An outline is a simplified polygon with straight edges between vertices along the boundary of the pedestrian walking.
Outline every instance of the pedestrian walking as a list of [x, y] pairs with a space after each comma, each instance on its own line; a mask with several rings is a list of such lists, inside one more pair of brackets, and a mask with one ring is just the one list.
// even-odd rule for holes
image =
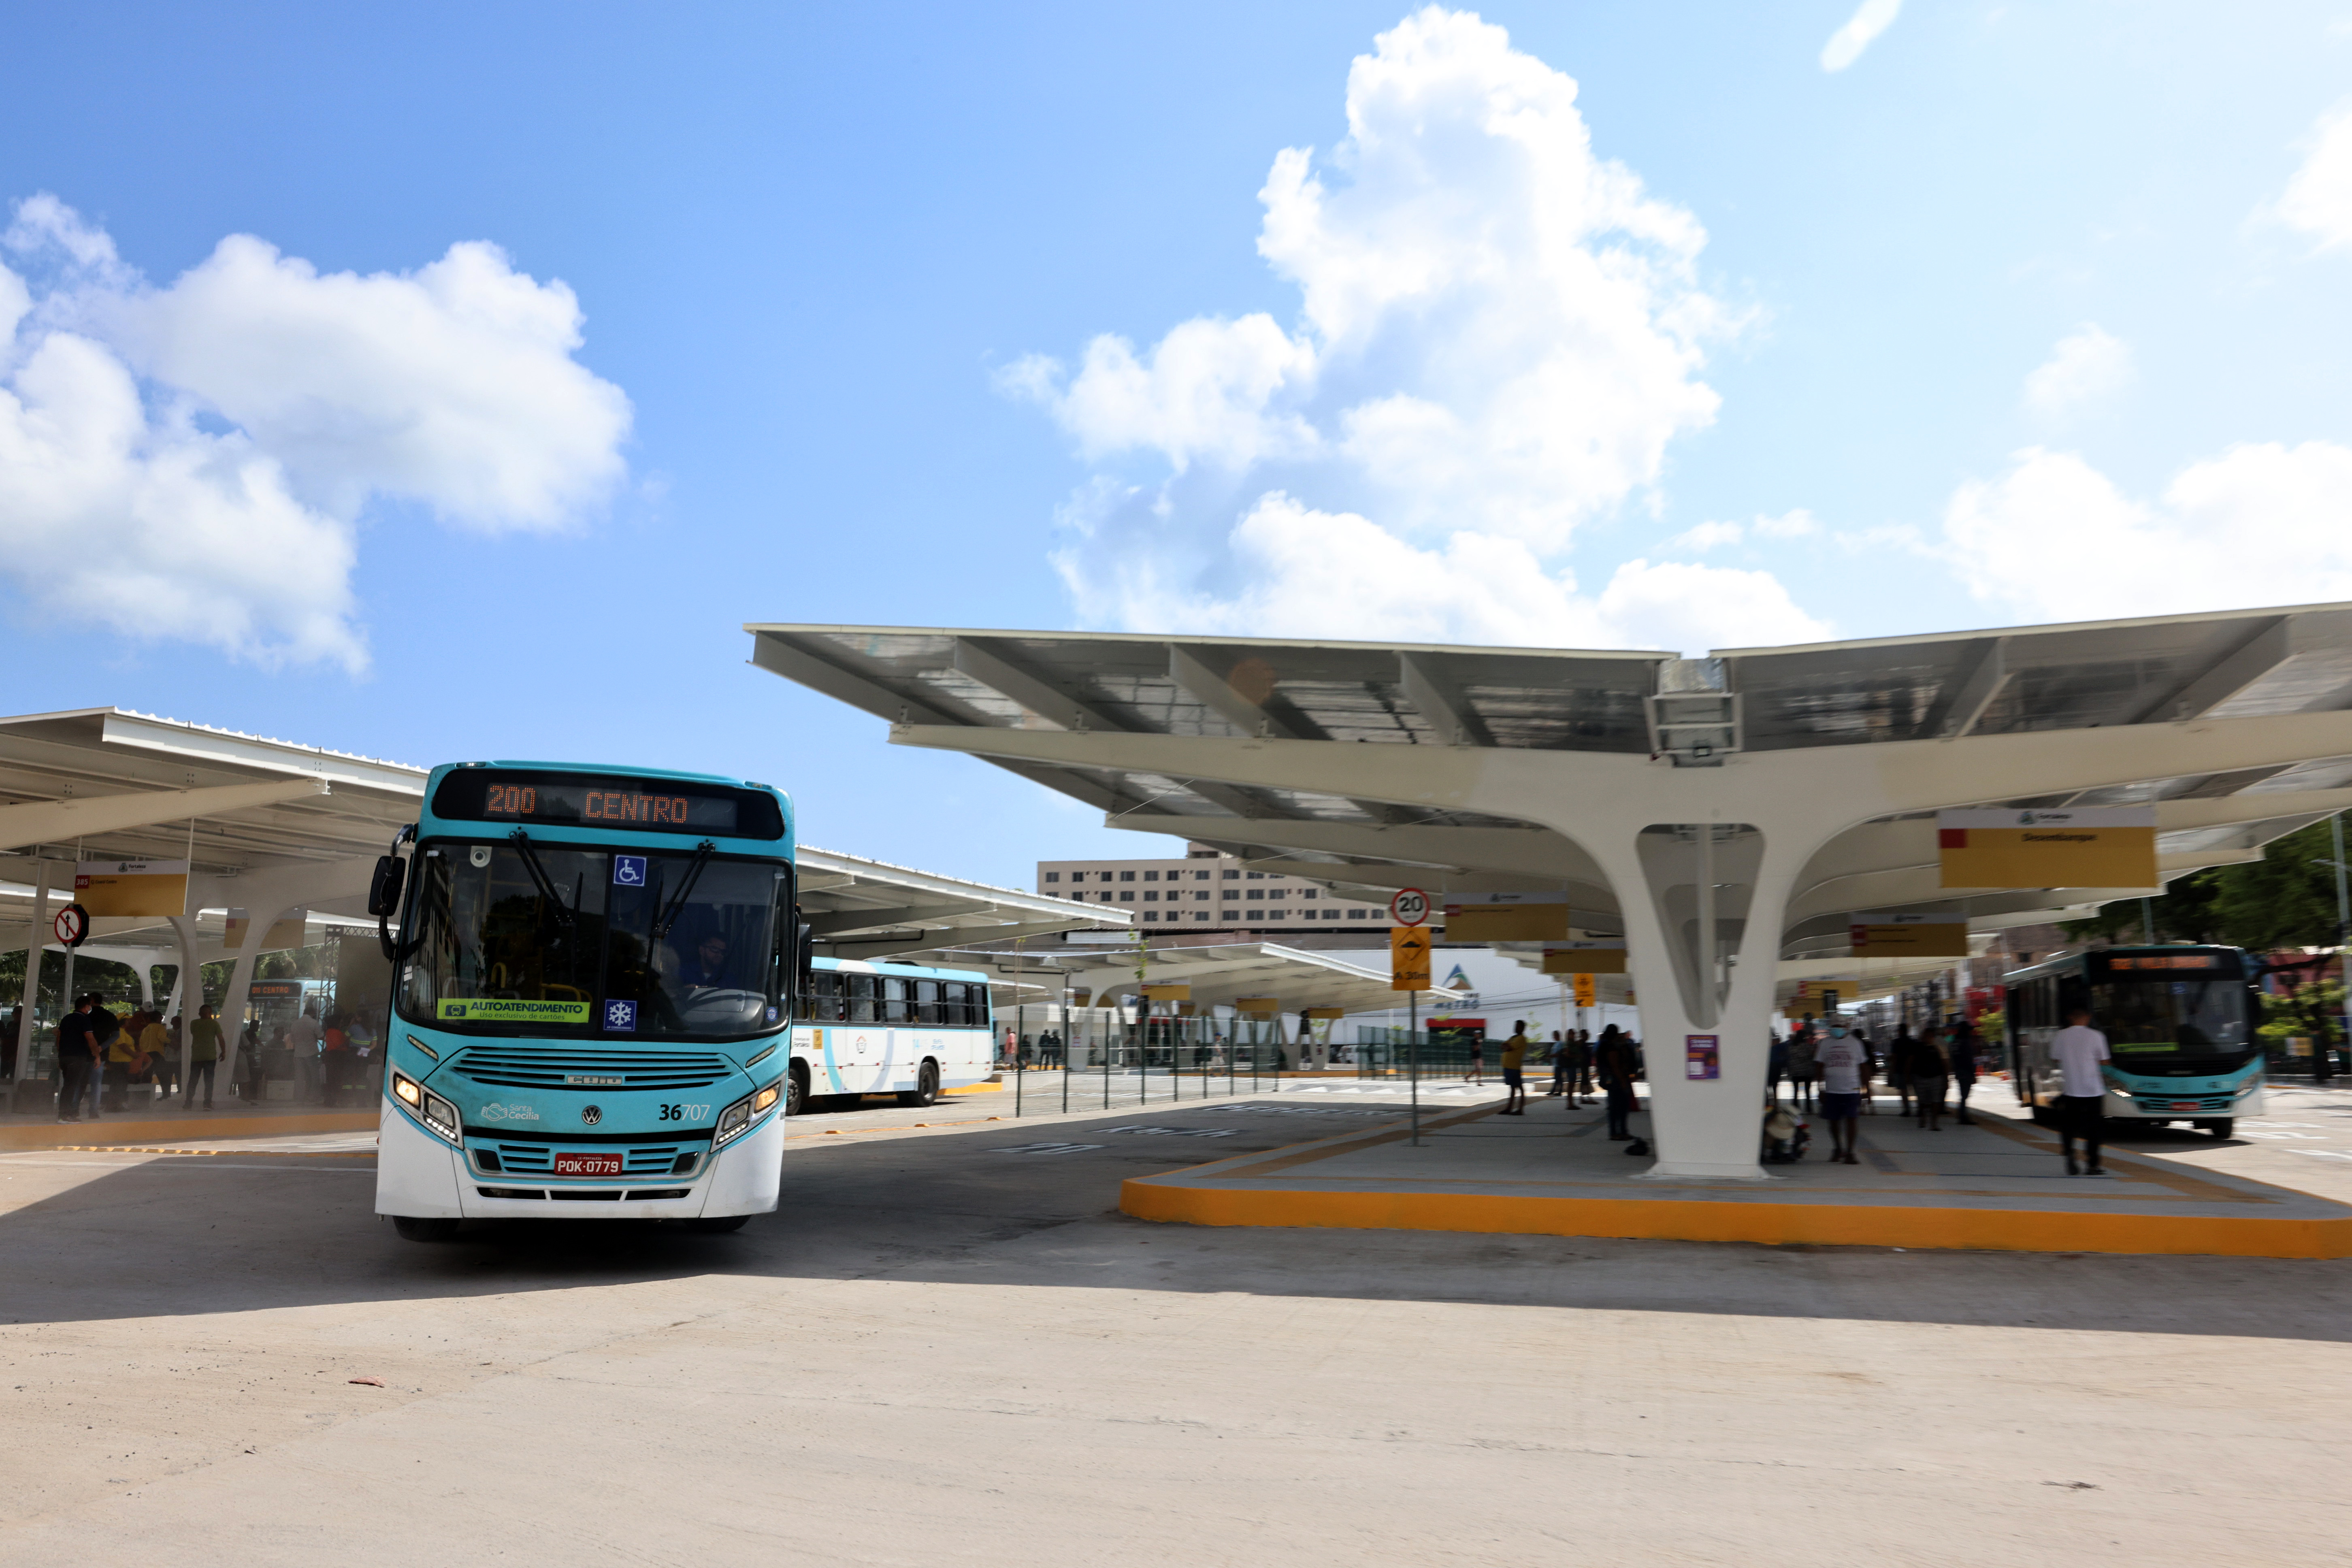
[[1831, 1163], [1858, 1163], [1855, 1152], [1859, 1116], [1864, 1100], [1863, 1074], [1869, 1057], [1864, 1042], [1859, 1037], [1850, 1037], [1843, 1026], [1832, 1024], [1816, 1056], [1822, 1074], [1820, 1100], [1821, 1113], [1829, 1125], [1833, 1146]]
[[1956, 1101], [1956, 1119], [1964, 1125], [1973, 1123], [1968, 1102], [1979, 1071], [1979, 1055], [1980, 1037], [1971, 1024], [1963, 1019], [1955, 1026], [1949, 1043], [1949, 1062]]
[[1583, 1104], [1596, 1104], [1594, 1069], [1596, 1051], [1591, 1029], [1580, 1029], [1576, 1032], [1575, 1061], [1576, 1067], [1575, 1092], [1581, 1096]]
[[1468, 1041], [1468, 1059], [1465, 1082], [1483, 1086], [1483, 1034], [1474, 1034]]
[[190, 1066], [183, 1095], [184, 1110], [193, 1106], [197, 1080], [201, 1079], [204, 1086], [204, 1109], [213, 1110], [215, 1079], [223, 1042], [222, 1031], [212, 1005], [200, 1006], [199, 1017], [190, 1026], [189, 1045]]
[[1514, 1022], [1512, 1033], [1503, 1044], [1500, 1058], [1503, 1081], [1507, 1089], [1506, 1105], [1497, 1114], [1520, 1115], [1525, 1113], [1524, 1061], [1529, 1044], [1524, 1033], [1524, 1019]]
[[1636, 1106], [1633, 1086], [1638, 1063], [1631, 1040], [1613, 1024], [1604, 1027], [1597, 1047], [1597, 1076], [1606, 1099], [1609, 1141], [1630, 1141], [1629, 1119]]
[[1547, 1098], [1562, 1096], [1566, 1091], [1568, 1083], [1570, 1043], [1564, 1038], [1562, 1031], [1555, 1030], [1551, 1036], [1549, 1057], [1553, 1073], [1551, 1086], [1547, 1091]]
[[[2068, 1026], [2053, 1036], [2051, 1051], [2061, 1070], [2061, 1090], [2055, 1108], [2067, 1174], [2107, 1177], [2101, 1162], [2104, 1084], [2101, 1065], [2111, 1058], [2105, 1035], [2091, 1026], [2090, 1010], [2079, 1007], [2068, 1011]], [[2084, 1143], [2084, 1161], [2079, 1169], [2074, 1150], [2077, 1138]]]
[[1787, 1071], [1788, 1060], [1788, 1043], [1776, 1033], [1770, 1035], [1768, 1049], [1767, 1085], [1767, 1105], [1777, 1106], [1780, 1083]]
[[100, 1054], [95, 1041], [93, 1016], [100, 998], [92, 992], [78, 998], [73, 1009], [59, 1021], [57, 1033], [58, 1072], [59, 1086], [57, 1120], [60, 1122], [75, 1122], [80, 1120], [80, 1100], [97, 1069]]
[[1932, 1026], [1914, 1046], [1910, 1057], [1910, 1081], [1921, 1129], [1940, 1131], [1949, 1070], [1946, 1030]]

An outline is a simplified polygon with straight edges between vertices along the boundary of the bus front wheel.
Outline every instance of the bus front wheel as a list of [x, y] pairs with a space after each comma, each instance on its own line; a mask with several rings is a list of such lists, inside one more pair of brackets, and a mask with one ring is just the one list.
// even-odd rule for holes
[[797, 1061], [792, 1065], [787, 1082], [786, 1104], [784, 1114], [789, 1117], [805, 1113], [809, 1100], [809, 1077], [805, 1068]]
[[940, 1088], [939, 1068], [934, 1061], [926, 1060], [919, 1069], [917, 1089], [911, 1092], [900, 1092], [898, 1098], [900, 1104], [917, 1107], [928, 1107], [933, 1105], [939, 1098]]
[[691, 1219], [685, 1222], [687, 1228], [693, 1233], [709, 1235], [730, 1234], [743, 1228], [751, 1216], [746, 1214], [726, 1216]]
[[431, 1218], [400, 1215], [394, 1215], [393, 1222], [397, 1235], [404, 1239], [415, 1242], [434, 1242], [446, 1239], [454, 1234], [458, 1221], [449, 1218]]
[[2227, 1140], [2231, 1136], [2235, 1120], [2230, 1117], [2195, 1122], [2197, 1127], [2208, 1131], [2215, 1140]]

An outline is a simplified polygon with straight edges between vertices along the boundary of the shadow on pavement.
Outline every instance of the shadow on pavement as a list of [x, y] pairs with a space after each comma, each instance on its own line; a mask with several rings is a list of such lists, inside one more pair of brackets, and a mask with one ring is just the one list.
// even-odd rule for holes
[[[253, 1170], [228, 1159], [159, 1158], [86, 1181], [0, 1217], [0, 1318], [19, 1323], [250, 1311], [331, 1303], [466, 1298], [709, 1276], [803, 1279], [897, 1279], [977, 1286], [1072, 1287], [1349, 1300], [1452, 1301], [1592, 1310], [1927, 1322], [2340, 1342], [2352, 1337], [2352, 1263], [2210, 1258], [1900, 1251], [1382, 1231], [1223, 1229], [1150, 1225], [1116, 1212], [1119, 1180], [1302, 1142], [1339, 1129], [1320, 1117], [1265, 1115], [1215, 1104], [1120, 1110], [1107, 1117], [794, 1148], [786, 1157], [786, 1205], [729, 1237], [619, 1221], [469, 1223], [447, 1243], [408, 1244], [373, 1215], [373, 1176], [319, 1159]], [[1223, 1138], [1108, 1131], [1124, 1126], [1231, 1129]], [[0, 1170], [69, 1180], [64, 1171], [23, 1169], [14, 1156]], [[1038, 1143], [1092, 1145], [1059, 1152], [1012, 1152]]]

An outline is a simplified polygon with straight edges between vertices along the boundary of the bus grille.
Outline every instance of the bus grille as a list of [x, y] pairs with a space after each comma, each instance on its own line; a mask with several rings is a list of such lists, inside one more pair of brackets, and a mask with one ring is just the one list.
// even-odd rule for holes
[[494, 1087], [589, 1089], [593, 1090], [677, 1089], [707, 1087], [732, 1075], [734, 1068], [724, 1057], [705, 1053], [623, 1052], [572, 1052], [522, 1048], [473, 1047], [461, 1052], [451, 1065], [473, 1082]]
[[2187, 1114], [2175, 1109], [2179, 1104], [2192, 1103], [2199, 1111], [2228, 1111], [2233, 1103], [2233, 1096], [2225, 1094], [2219, 1096], [2136, 1096], [2137, 1106], [2142, 1111], [2160, 1113]]
[[[623, 1156], [623, 1175], [669, 1175], [677, 1169], [679, 1156], [691, 1151], [676, 1144], [625, 1146], [618, 1151]], [[554, 1149], [546, 1145], [500, 1142], [495, 1146], [499, 1170], [519, 1174], [550, 1174], [552, 1170]]]

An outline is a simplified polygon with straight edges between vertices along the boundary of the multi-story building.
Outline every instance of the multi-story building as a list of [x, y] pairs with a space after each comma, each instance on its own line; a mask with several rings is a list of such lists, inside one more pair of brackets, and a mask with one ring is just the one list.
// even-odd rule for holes
[[1337, 897], [1310, 879], [1251, 871], [1236, 858], [1194, 843], [1184, 858], [1039, 861], [1036, 891], [1078, 902], [1114, 904], [1131, 910], [1145, 931], [1210, 935], [1231, 939], [1280, 941], [1323, 935], [1384, 938], [1391, 921], [1385, 904]]

